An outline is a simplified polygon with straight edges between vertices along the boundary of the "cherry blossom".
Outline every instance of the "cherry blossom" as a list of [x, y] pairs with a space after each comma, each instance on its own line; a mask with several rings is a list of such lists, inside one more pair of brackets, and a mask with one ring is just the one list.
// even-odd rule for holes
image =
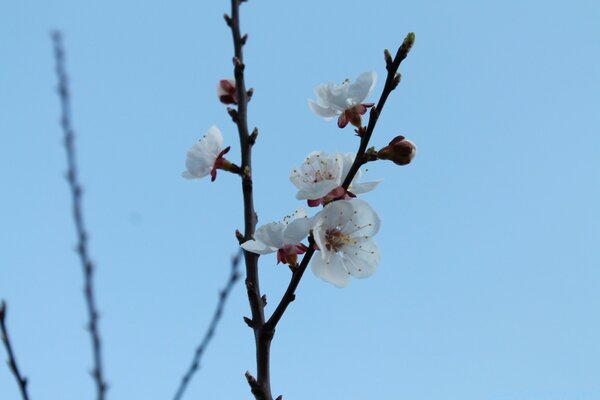
[[297, 265], [297, 256], [306, 252], [307, 248], [302, 242], [308, 235], [312, 225], [312, 219], [308, 218], [305, 210], [300, 208], [290, 215], [285, 217], [282, 222], [273, 222], [262, 226], [257, 229], [254, 235], [255, 239], [244, 242], [241, 246], [244, 250], [262, 255], [277, 252], [277, 264], [282, 263], [292, 265]]
[[211, 126], [203, 137], [188, 150], [186, 161], [186, 170], [181, 175], [187, 179], [199, 179], [210, 174], [212, 182], [216, 179], [217, 169], [222, 169], [229, 170], [232, 164], [223, 157], [230, 149], [230, 147], [223, 149], [223, 137], [220, 130], [215, 126]]
[[376, 72], [365, 72], [358, 77], [353, 84], [349, 80], [345, 80], [341, 85], [332, 83], [321, 84], [315, 88], [316, 102], [309, 99], [309, 106], [314, 113], [328, 120], [338, 116], [338, 126], [342, 128], [346, 127], [349, 122], [358, 128], [362, 126], [361, 116], [365, 114], [368, 108], [372, 107], [375, 103], [364, 103], [371, 93], [375, 85], [377, 77]]
[[349, 197], [353, 197], [357, 194], [362, 194], [374, 189], [381, 181], [360, 183], [359, 181], [363, 171], [357, 173], [347, 191], [341, 187], [343, 181], [347, 175], [355, 158], [355, 154], [351, 153], [335, 153], [329, 156], [326, 152], [320, 151], [314, 151], [307, 156], [304, 163], [299, 167], [292, 170], [290, 177], [291, 182], [299, 189], [296, 195], [297, 199], [302, 200], [306, 199], [310, 207], [328, 203], [332, 200]]
[[378, 246], [372, 238], [378, 231], [380, 227], [380, 222], [379, 218], [372, 208], [364, 201], [357, 199], [351, 200], [341, 200], [330, 203], [314, 216], [314, 222], [312, 233], [316, 244], [321, 252], [311, 260], [311, 269], [316, 276], [338, 287], [346, 287], [349, 283], [351, 275], [357, 278], [365, 278], [371, 276], [375, 271], [380, 259]]

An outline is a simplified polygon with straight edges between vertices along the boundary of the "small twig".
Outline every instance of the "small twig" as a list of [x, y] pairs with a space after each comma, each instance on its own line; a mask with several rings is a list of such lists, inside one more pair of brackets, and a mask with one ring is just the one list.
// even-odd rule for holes
[[[369, 142], [379, 116], [389, 95], [395, 88], [398, 84], [397, 71], [401, 63], [406, 57], [414, 41], [414, 34], [409, 33], [398, 50], [394, 59], [392, 60], [387, 49], [385, 53], [386, 65], [388, 72], [385, 84], [377, 106], [373, 108], [371, 112], [367, 129], [362, 133], [361, 140], [354, 162], [349, 171], [344, 181], [342, 186], [347, 189], [361, 166], [369, 160], [366, 154]], [[273, 337], [277, 325], [289, 305], [295, 298], [295, 291], [315, 251], [314, 246], [314, 240], [309, 236], [309, 248], [304, 255], [298, 268], [293, 273], [289, 285], [272, 315], [265, 324], [264, 329], [265, 335]]]
[[179, 387], [174, 397], [174, 400], [180, 400], [182, 397], [193, 375], [200, 367], [200, 360], [206, 348], [213, 337], [222, 316], [227, 299], [234, 286], [240, 277], [239, 266], [242, 254], [241, 250], [231, 259], [231, 271], [225, 287], [219, 292], [219, 300], [211, 321], [209, 326], [200, 344], [196, 349], [192, 362], [188, 370], [183, 377]]
[[101, 342], [98, 326], [99, 315], [96, 306], [93, 282], [94, 266], [89, 257], [87, 245], [88, 238], [86, 233], [82, 211], [82, 189], [78, 179], [78, 172], [76, 154], [74, 145], [75, 135], [71, 125], [70, 108], [70, 98], [68, 84], [68, 79], [65, 66], [65, 54], [62, 43], [62, 35], [58, 30], [51, 34], [53, 43], [61, 111], [61, 125], [64, 135], [64, 144], [66, 151], [68, 171], [66, 177], [70, 188], [72, 200], [72, 209], [78, 242], [76, 250], [79, 255], [84, 274], [84, 292], [89, 318], [88, 329], [91, 337], [94, 363], [94, 367], [91, 373], [96, 384], [97, 400], [104, 400], [107, 388], [104, 378], [102, 365]]
[[23, 400], [28, 400], [29, 396], [27, 390], [27, 378], [21, 375], [19, 370], [9, 337], [5, 319], [7, 312], [7, 307], [5, 301], [0, 301], [0, 328], [1, 338], [8, 355], [7, 363], [16, 380], [20, 390], [21, 394]]

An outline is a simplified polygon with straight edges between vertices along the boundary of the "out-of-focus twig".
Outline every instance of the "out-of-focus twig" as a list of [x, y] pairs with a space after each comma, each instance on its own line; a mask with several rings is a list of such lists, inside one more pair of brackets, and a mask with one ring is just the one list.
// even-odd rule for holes
[[182, 379], [179, 387], [174, 397], [174, 400], [180, 400], [182, 397], [193, 375], [200, 367], [200, 360], [205, 350], [212, 339], [222, 316], [227, 299], [234, 286], [240, 277], [239, 266], [242, 254], [241, 248], [236, 255], [231, 258], [231, 270], [226, 285], [219, 293], [219, 300], [211, 321], [209, 326], [200, 344], [196, 349], [192, 362]]
[[28, 400], [29, 398], [27, 390], [27, 379], [20, 373], [10, 340], [6, 326], [6, 321], [5, 321], [7, 310], [6, 302], [2, 301], [0, 303], [0, 336], [8, 355], [8, 359], [7, 363], [16, 380], [20, 390], [23, 400]]
[[51, 33], [53, 43], [61, 111], [61, 118], [60, 122], [64, 136], [64, 144], [66, 151], [68, 169], [66, 178], [69, 184], [72, 200], [72, 209], [78, 242], [76, 249], [80, 259], [84, 274], [84, 292], [89, 318], [88, 329], [91, 337], [94, 363], [92, 375], [96, 385], [97, 400], [105, 400], [107, 385], [104, 379], [101, 348], [101, 342], [98, 324], [99, 316], [95, 301], [93, 276], [95, 267], [90, 259], [87, 245], [88, 239], [82, 213], [82, 189], [78, 179], [78, 172], [76, 154], [74, 143], [75, 135], [71, 123], [70, 96], [68, 84], [68, 78], [65, 66], [65, 54], [62, 43], [62, 35], [58, 30]]

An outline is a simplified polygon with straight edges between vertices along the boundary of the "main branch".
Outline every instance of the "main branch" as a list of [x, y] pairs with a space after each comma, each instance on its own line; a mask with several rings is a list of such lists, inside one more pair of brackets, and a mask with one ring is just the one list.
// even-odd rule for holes
[[[231, 0], [231, 16], [225, 16], [225, 20], [231, 29], [234, 47], [234, 56], [233, 60], [237, 94], [238, 105], [234, 120], [238, 128], [241, 152], [242, 187], [244, 210], [244, 228], [243, 241], [252, 240], [257, 221], [253, 198], [252, 165], [252, 149], [255, 139], [254, 135], [249, 134], [247, 119], [248, 93], [246, 89], [244, 73], [245, 66], [243, 55], [243, 47], [247, 39], [247, 35], [241, 35], [239, 13], [240, 5], [245, 0]], [[245, 250], [244, 255], [246, 267], [246, 287], [252, 315], [251, 319], [247, 321], [254, 331], [256, 350], [257, 374], [256, 379], [248, 373], [246, 377], [257, 400], [272, 400], [270, 382], [270, 366], [269, 368], [271, 338], [263, 334], [263, 327], [265, 322], [264, 311], [264, 302], [261, 297], [258, 272], [258, 255]]]

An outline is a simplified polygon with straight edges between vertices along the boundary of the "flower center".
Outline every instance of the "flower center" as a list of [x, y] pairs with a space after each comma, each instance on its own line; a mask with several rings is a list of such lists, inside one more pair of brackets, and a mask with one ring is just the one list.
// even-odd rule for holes
[[325, 245], [328, 251], [332, 251], [339, 252], [345, 244], [350, 244], [355, 243], [349, 235], [345, 234], [338, 229], [340, 228], [333, 228], [335, 229], [330, 229], [326, 231], [325, 240]]

